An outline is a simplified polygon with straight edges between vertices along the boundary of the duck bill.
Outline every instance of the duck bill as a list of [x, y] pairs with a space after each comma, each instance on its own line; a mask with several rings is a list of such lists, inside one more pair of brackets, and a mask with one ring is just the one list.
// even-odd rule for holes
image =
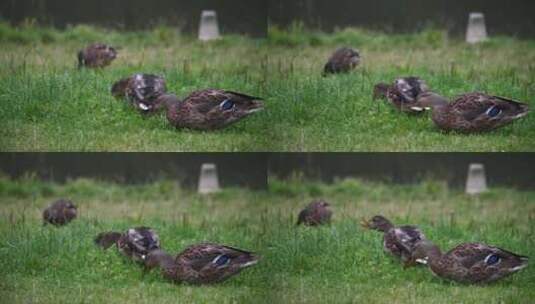
[[370, 223], [367, 220], [363, 219], [360, 222], [361, 227], [368, 229], [372, 228], [370, 227]]

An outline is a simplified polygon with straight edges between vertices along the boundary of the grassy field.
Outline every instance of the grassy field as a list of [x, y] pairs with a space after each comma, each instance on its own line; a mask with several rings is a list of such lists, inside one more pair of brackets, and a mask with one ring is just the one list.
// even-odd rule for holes
[[[443, 282], [423, 268], [403, 270], [401, 265], [383, 254], [381, 234], [361, 229], [359, 219], [380, 213], [390, 217], [397, 223], [417, 223], [427, 235], [445, 249], [466, 241], [484, 241], [533, 257], [535, 253], [535, 193], [496, 188], [481, 197], [468, 197], [440, 182], [429, 181], [416, 186], [404, 186], [348, 180], [329, 185], [298, 180], [282, 181], [271, 179], [269, 191], [255, 192], [239, 189], [228, 189], [214, 196], [202, 197], [181, 188], [173, 181], [163, 181], [145, 185], [127, 186], [80, 179], [60, 185], [41, 182], [30, 178], [14, 181], [3, 178], [0, 182], [0, 277], [0, 297], [7, 303], [177, 303], [264, 303], [484, 303], [530, 303], [535, 295], [535, 269], [529, 267], [516, 275], [489, 286], [467, 286]], [[142, 224], [154, 227], [159, 233], [164, 247], [171, 252], [177, 252], [189, 244], [205, 240], [221, 242], [257, 251], [264, 257], [258, 265], [219, 285], [198, 287], [172, 284], [163, 280], [156, 272], [143, 276], [138, 266], [125, 261], [113, 251], [103, 252], [93, 247], [92, 238], [96, 233], [109, 229], [121, 229]], [[64, 228], [42, 227], [40, 219], [40, 210], [56, 197], [70, 197], [77, 203], [81, 214], [79, 219]], [[317, 197], [324, 197], [333, 204], [334, 217], [332, 226], [317, 229], [294, 226], [296, 215], [302, 206]]]
[[[434, 90], [449, 97], [475, 90], [506, 96], [533, 104], [535, 97], [535, 42], [498, 36], [481, 45], [471, 47], [439, 30], [430, 30], [408, 35], [392, 35], [349, 28], [330, 34], [310, 32], [297, 25], [285, 31], [271, 27], [268, 39], [259, 40], [236, 36], [227, 36], [218, 42], [203, 44], [170, 28], [161, 27], [148, 32], [125, 32], [106, 31], [85, 26], [77, 26], [61, 32], [29, 25], [15, 29], [0, 23], [0, 82], [1, 121], [0, 148], [4, 151], [535, 151], [535, 118], [531, 115], [516, 124], [488, 134], [475, 135], [443, 134], [436, 129], [428, 116], [412, 117], [398, 113], [385, 103], [373, 103], [370, 93], [375, 82], [390, 81], [399, 76], [418, 75], [424, 78]], [[144, 118], [110, 96], [109, 89], [114, 80], [136, 72], [158, 73], [166, 77], [171, 91], [183, 97], [195, 89], [214, 87], [236, 90], [266, 98], [266, 110], [226, 129], [214, 132], [178, 131], [170, 127], [163, 116]], [[102, 41], [121, 47], [119, 59], [104, 71], [75, 70], [75, 55], [80, 48], [92, 41]], [[363, 65], [353, 74], [321, 78], [322, 67], [331, 52], [341, 44], [359, 48], [363, 57]]]

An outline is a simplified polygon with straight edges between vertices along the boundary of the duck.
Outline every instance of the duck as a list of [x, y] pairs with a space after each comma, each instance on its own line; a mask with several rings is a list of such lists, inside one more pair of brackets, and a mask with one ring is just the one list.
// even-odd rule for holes
[[78, 67], [80, 68], [84, 67], [93, 68], [103, 68], [111, 64], [111, 62], [117, 58], [117, 50], [113, 47], [100, 43], [95, 43], [89, 45], [83, 49], [78, 52]]
[[318, 226], [328, 224], [330, 224], [331, 219], [332, 215], [332, 211], [329, 209], [330, 205], [329, 203], [322, 199], [313, 201], [309, 204], [299, 213], [298, 218], [297, 225], [303, 224], [307, 226]]
[[440, 129], [446, 132], [455, 131], [461, 133], [479, 133], [488, 132], [510, 124], [515, 121], [526, 116], [530, 111], [528, 104], [503, 97], [489, 95], [485, 93], [477, 92], [468, 93], [457, 96], [453, 101], [449, 102], [445, 97], [433, 92], [426, 92], [419, 95], [418, 99], [421, 104], [425, 104], [432, 107], [432, 119], [435, 125]]
[[330, 74], [347, 73], [353, 70], [360, 64], [361, 58], [359, 51], [348, 47], [341, 47], [336, 50], [331, 56], [328, 60], [324, 67], [323, 76], [326, 76]]
[[136, 109], [142, 113], [153, 113], [161, 108], [156, 102], [158, 101], [158, 97], [167, 92], [166, 83], [165, 79], [163, 77], [151, 74], [138, 73], [115, 82], [112, 86], [111, 93], [116, 98], [126, 98]]
[[112, 232], [103, 232], [97, 235], [94, 240], [95, 244], [105, 250], [115, 244], [120, 253], [126, 257], [138, 263], [143, 263], [148, 255], [151, 251], [160, 249], [160, 240], [158, 234], [151, 228], [143, 226], [129, 229], [123, 233], [111, 231]]
[[[426, 239], [425, 235], [422, 232], [417, 226], [407, 225], [396, 227], [392, 224], [392, 222], [382, 215], [377, 215], [368, 220], [363, 220], [361, 223], [363, 227], [383, 232], [383, 250], [387, 253], [399, 259], [405, 263], [412, 259], [415, 246], [421, 241]], [[422, 257], [415, 261], [422, 264], [426, 263], [425, 257]]]
[[177, 255], [173, 256], [162, 250], [155, 250], [149, 253], [145, 263], [145, 268], [148, 270], [159, 267], [164, 278], [176, 283], [184, 283], [196, 285], [220, 283], [236, 275], [246, 268], [253, 266], [259, 261], [260, 257], [254, 253], [233, 247], [212, 243], [200, 243], [188, 247], [183, 251]]
[[424, 92], [429, 91], [429, 87], [425, 81], [419, 77], [413, 76], [403, 77], [398, 78], [391, 84], [383, 83], [379, 83], [374, 86], [373, 100], [382, 99], [387, 99], [394, 107], [403, 112], [415, 114], [422, 113], [431, 109], [428, 106], [420, 104], [417, 97]]
[[157, 104], [165, 105], [167, 109], [167, 118], [170, 124], [178, 129], [185, 128], [199, 130], [211, 130], [222, 129], [247, 117], [263, 109], [263, 99], [232, 91], [217, 89], [204, 89], [193, 92], [181, 102], [175, 95], [169, 94], [164, 94], [157, 99]]
[[480, 243], [464, 243], [458, 245], [446, 253], [442, 253], [439, 247], [428, 240], [423, 240], [416, 245], [415, 251], [413, 259], [426, 255], [428, 262], [428, 267], [433, 274], [445, 280], [469, 284], [484, 284], [494, 282], [511, 275], [527, 267], [528, 265], [528, 257], [516, 254], [500, 248]]
[[43, 220], [43, 225], [51, 224], [55, 226], [62, 226], [67, 224], [73, 220], [77, 218], [77, 208], [71, 200], [65, 199], [62, 198], [54, 202], [45, 209], [42, 214]]

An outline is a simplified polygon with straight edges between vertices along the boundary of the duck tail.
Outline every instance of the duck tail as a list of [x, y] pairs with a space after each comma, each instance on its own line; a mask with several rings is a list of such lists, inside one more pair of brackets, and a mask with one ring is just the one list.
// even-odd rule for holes
[[248, 254], [243, 256], [241, 260], [240, 261], [240, 268], [245, 268], [250, 267], [258, 263], [258, 262], [261, 258], [261, 256], [254, 253], [250, 253]]
[[504, 114], [509, 120], [514, 120], [519, 119], [527, 115], [530, 111], [529, 104], [507, 98], [498, 96], [493, 96], [500, 101], [497, 106]]
[[114, 244], [118, 241], [122, 234], [118, 232], [104, 232], [97, 235], [94, 240], [95, 244], [105, 250], [112, 246]]

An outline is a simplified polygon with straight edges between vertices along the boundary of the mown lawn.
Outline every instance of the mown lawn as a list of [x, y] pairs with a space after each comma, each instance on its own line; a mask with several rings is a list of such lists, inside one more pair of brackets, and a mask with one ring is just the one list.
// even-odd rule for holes
[[[444, 282], [434, 277], [424, 268], [403, 270], [401, 266], [382, 252], [382, 239], [378, 233], [363, 230], [358, 223], [360, 219], [380, 213], [392, 218], [395, 222], [419, 224], [426, 234], [445, 249], [466, 241], [482, 241], [533, 257], [535, 253], [535, 193], [497, 188], [479, 197], [468, 197], [440, 182], [427, 181], [419, 185], [407, 186], [348, 180], [329, 185], [299, 180], [281, 181], [272, 178], [269, 191], [255, 192], [239, 189], [228, 189], [214, 196], [202, 197], [181, 188], [173, 181], [163, 181], [145, 185], [129, 186], [85, 180], [75, 180], [62, 185], [41, 182], [31, 179], [12, 181], [4, 178], [0, 182], [0, 277], [0, 297], [7, 303], [240, 303], [469, 303], [530, 303], [535, 295], [535, 270], [531, 266], [516, 275], [489, 286], [467, 286]], [[125, 261], [115, 251], [103, 252], [93, 247], [92, 238], [96, 233], [109, 229], [124, 229], [135, 225], [149, 225], [159, 232], [164, 247], [171, 252], [177, 252], [189, 244], [205, 240], [221, 242], [257, 251], [264, 257], [259, 264], [222, 284], [214, 286], [189, 286], [172, 284], [162, 279], [157, 272], [143, 275], [138, 266]], [[78, 204], [81, 217], [66, 227], [56, 228], [41, 225], [40, 210], [56, 197], [70, 197]], [[332, 226], [317, 229], [294, 226], [296, 215], [302, 206], [317, 197], [324, 197], [333, 204], [334, 217]]]
[[[85, 26], [77, 26], [61, 32], [29, 26], [15, 29], [0, 23], [0, 82], [0, 121], [0, 148], [4, 151], [535, 151], [535, 119], [532, 114], [516, 124], [491, 133], [477, 135], [443, 134], [436, 129], [427, 115], [413, 117], [398, 113], [387, 104], [372, 102], [372, 87], [378, 81], [391, 81], [397, 76], [417, 75], [425, 79], [435, 91], [450, 97], [463, 92], [482, 91], [533, 103], [535, 99], [535, 42], [498, 36], [479, 46], [469, 46], [442, 31], [430, 30], [408, 35], [392, 35], [349, 28], [330, 34], [310, 32], [297, 25], [285, 31], [271, 27], [268, 39], [257, 40], [236, 36], [227, 36], [221, 41], [205, 44], [170, 28], [159, 28], [146, 32], [124, 32], [106, 31]], [[116, 80], [136, 72], [158, 73], [166, 77], [170, 91], [183, 98], [196, 89], [211, 87], [231, 89], [266, 98], [266, 110], [223, 130], [212, 132], [177, 130], [170, 127], [163, 116], [144, 118], [109, 94], [110, 85]], [[76, 51], [92, 41], [101, 41], [121, 47], [119, 59], [103, 71], [75, 70]], [[353, 74], [324, 78], [320, 76], [323, 65], [333, 50], [343, 45], [359, 48], [363, 57], [362, 66]]]

